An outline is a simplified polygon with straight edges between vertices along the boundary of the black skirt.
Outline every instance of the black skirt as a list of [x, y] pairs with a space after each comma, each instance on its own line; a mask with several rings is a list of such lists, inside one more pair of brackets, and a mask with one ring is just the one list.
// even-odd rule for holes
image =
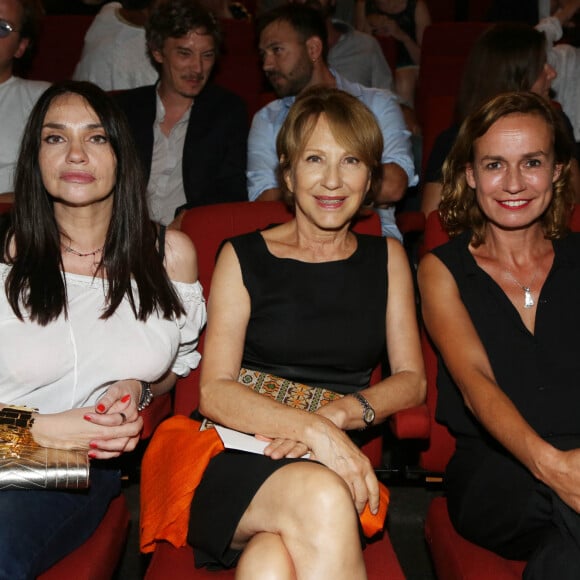
[[281, 459], [275, 460], [263, 455], [230, 450], [226, 450], [211, 460], [196, 491], [191, 505], [188, 535], [188, 541], [194, 548], [196, 567], [206, 566], [211, 569], [229, 568], [235, 566], [242, 550], [231, 550], [230, 544], [240, 520], [256, 493], [269, 476], [282, 467], [306, 459]]

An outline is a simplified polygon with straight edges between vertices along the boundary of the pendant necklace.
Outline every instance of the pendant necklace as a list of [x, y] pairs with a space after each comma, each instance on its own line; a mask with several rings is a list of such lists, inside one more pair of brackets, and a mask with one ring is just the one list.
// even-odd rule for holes
[[537, 275], [537, 271], [534, 275], [532, 279], [528, 285], [524, 285], [513, 275], [511, 271], [506, 269], [506, 272], [512, 279], [516, 284], [524, 293], [524, 308], [528, 309], [533, 307], [536, 304], [532, 296], [531, 289]]

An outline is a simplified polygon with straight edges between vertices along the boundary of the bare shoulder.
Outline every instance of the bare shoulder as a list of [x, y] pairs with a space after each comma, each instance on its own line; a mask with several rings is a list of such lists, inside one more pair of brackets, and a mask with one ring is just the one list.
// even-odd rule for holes
[[391, 272], [397, 271], [410, 269], [409, 263], [406, 252], [402, 244], [396, 238], [386, 237], [387, 250], [388, 254], [388, 267]]
[[454, 277], [442, 261], [438, 257], [431, 253], [427, 253], [421, 260], [419, 264], [417, 278], [419, 289], [423, 303], [431, 297], [444, 296], [447, 301], [451, 300], [452, 296], [457, 294], [457, 288]]
[[177, 282], [194, 283], [198, 277], [197, 256], [194, 244], [186, 234], [180, 231], [169, 228], [166, 232], [165, 243], [165, 265], [167, 273], [170, 279]]
[[394, 256], [398, 258], [406, 253], [402, 244], [398, 239], [390, 237], [385, 237], [389, 257]]

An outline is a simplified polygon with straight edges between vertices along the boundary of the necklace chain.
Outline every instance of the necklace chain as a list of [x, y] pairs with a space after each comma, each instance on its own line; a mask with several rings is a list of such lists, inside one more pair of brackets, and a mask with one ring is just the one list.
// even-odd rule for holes
[[77, 256], [82, 257], [94, 256], [103, 250], [103, 246], [93, 251], [84, 253], [77, 250], [76, 250], [69, 245], [64, 248], [67, 253], [71, 253]]
[[82, 252], [76, 249], [71, 246], [71, 239], [67, 236], [68, 240], [68, 244], [66, 245], [63, 244], [64, 251], [82, 258], [89, 257], [93, 257], [93, 267], [98, 267], [100, 263], [96, 256], [104, 250], [104, 245], [92, 251], [88, 252]]
[[525, 285], [520, 282], [509, 269], [505, 269], [506, 272], [512, 279], [516, 284], [524, 293], [524, 308], [528, 309], [533, 307], [535, 304], [535, 302], [532, 295], [531, 288], [537, 276], [537, 271], [534, 275], [532, 279], [528, 285]]

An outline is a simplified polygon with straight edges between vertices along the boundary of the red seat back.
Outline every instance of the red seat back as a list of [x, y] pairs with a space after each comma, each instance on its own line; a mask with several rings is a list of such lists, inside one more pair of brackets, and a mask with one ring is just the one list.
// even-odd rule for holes
[[380, 46], [384, 56], [392, 72], [394, 72], [396, 68], [397, 54], [397, 42], [392, 36], [376, 35], [375, 37]]
[[423, 158], [425, 163], [431, 150], [434, 138], [440, 131], [449, 126], [459, 92], [463, 71], [472, 46], [489, 24], [482, 22], [441, 22], [430, 25], [424, 32], [421, 49], [421, 64], [417, 89], [416, 108], [418, 118], [428, 139], [423, 148]]
[[253, 22], [228, 19], [220, 22], [224, 37], [223, 50], [217, 61], [213, 75], [216, 83], [242, 97], [246, 103], [250, 122], [255, 112], [261, 107], [261, 93], [268, 90], [261, 66], [255, 35], [255, 27]]
[[54, 15], [50, 14], [43, 17], [39, 37], [33, 55], [30, 68], [26, 72], [26, 78], [54, 82], [71, 78], [82, 52], [85, 34], [93, 20], [93, 15]]

